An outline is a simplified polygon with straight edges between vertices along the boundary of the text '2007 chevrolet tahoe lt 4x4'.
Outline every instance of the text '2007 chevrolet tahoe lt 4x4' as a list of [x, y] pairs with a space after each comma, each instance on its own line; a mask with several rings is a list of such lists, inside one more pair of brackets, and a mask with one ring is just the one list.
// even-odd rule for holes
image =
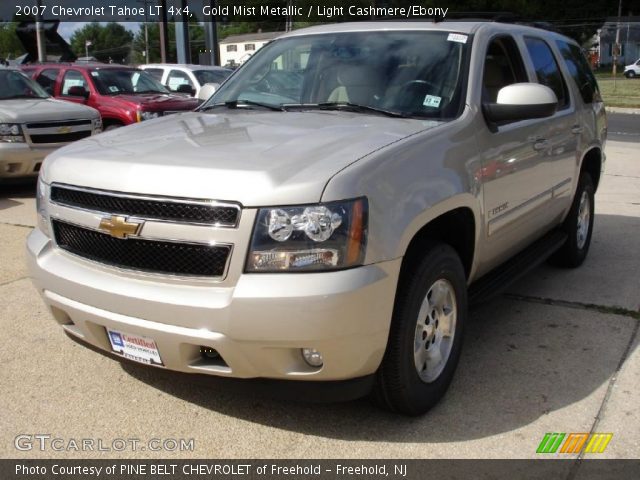
[[597, 84], [577, 44], [563, 36], [531, 27], [487, 22], [387, 22], [320, 26], [289, 33], [261, 49], [196, 112], [176, 114], [82, 141], [49, 156], [38, 182], [38, 226], [27, 240], [32, 277], [54, 317], [69, 334], [108, 352], [162, 368], [210, 375], [356, 385], [350, 394], [371, 392], [382, 405], [407, 415], [424, 413], [446, 392], [460, 355], [469, 298], [488, 296], [503, 279], [548, 256], [568, 266], [580, 266], [589, 248], [594, 216], [594, 193], [601, 175], [606, 128], [605, 115]]

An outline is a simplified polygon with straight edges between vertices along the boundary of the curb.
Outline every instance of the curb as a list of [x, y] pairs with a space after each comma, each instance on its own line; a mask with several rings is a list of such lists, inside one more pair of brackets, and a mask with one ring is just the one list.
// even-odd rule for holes
[[634, 108], [616, 107], [612, 107], [606, 106], [606, 112], [609, 113], [622, 113], [629, 114], [640, 115], [640, 108]]

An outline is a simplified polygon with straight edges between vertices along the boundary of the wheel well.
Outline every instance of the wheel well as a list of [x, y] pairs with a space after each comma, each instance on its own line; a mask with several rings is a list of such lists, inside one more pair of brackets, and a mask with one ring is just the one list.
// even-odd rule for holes
[[418, 231], [410, 242], [404, 257], [402, 267], [403, 274], [410, 267], [416, 264], [416, 258], [422, 255], [431, 242], [438, 241], [448, 244], [456, 250], [461, 260], [468, 278], [472, 267], [475, 244], [475, 222], [473, 212], [467, 207], [450, 211], [438, 217], [427, 224]]
[[589, 173], [594, 184], [594, 189], [598, 190], [597, 189], [601, 175], [602, 165], [601, 150], [595, 148], [586, 153], [582, 163], [581, 170]]

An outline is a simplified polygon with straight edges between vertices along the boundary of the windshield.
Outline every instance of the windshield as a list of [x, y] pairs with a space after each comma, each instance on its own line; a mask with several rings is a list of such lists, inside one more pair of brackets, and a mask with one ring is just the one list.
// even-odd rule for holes
[[39, 85], [22, 73], [14, 70], [0, 70], [0, 100], [3, 100], [17, 98], [48, 98], [49, 96]]
[[110, 69], [97, 69], [91, 71], [91, 76], [98, 91], [104, 95], [131, 94], [154, 93], [169, 93], [169, 91], [159, 82], [149, 74], [140, 70], [128, 69]]
[[193, 72], [200, 85], [203, 85], [207, 83], [221, 83], [233, 72], [229, 70], [197, 70]]
[[463, 82], [467, 68], [466, 63], [467, 35], [444, 32], [420, 31], [377, 31], [322, 34], [294, 37], [274, 41], [260, 50], [226, 83], [213, 96], [202, 108], [212, 108], [217, 105], [254, 108], [258, 105], [283, 108], [318, 108], [365, 107], [358, 110], [367, 114], [376, 111], [398, 115], [435, 118], [452, 118], [459, 115], [463, 100]]

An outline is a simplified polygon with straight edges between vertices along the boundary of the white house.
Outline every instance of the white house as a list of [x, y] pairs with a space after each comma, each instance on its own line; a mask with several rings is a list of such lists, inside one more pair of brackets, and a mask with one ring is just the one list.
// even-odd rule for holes
[[245, 62], [252, 54], [275, 38], [286, 32], [260, 32], [246, 34], [229, 36], [219, 42], [220, 52], [220, 65], [225, 66], [237, 66]]

